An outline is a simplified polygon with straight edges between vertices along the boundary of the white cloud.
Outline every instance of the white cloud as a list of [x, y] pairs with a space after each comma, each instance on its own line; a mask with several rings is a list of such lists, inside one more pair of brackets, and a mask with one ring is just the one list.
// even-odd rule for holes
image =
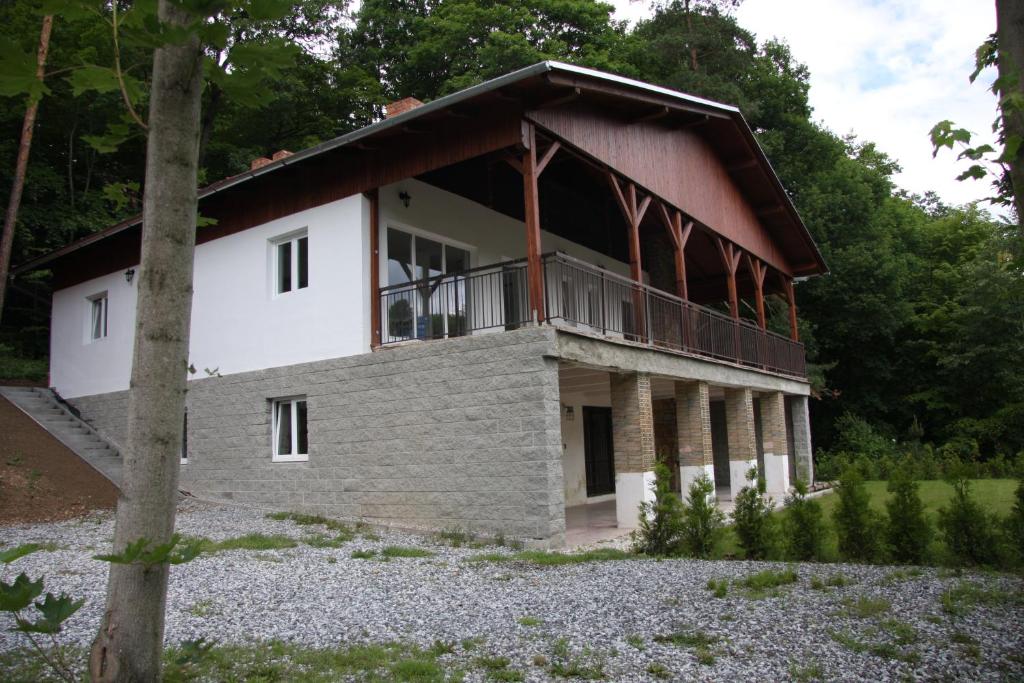
[[[974, 50], [995, 28], [994, 3], [965, 3], [960, 0], [745, 0], [737, 12], [738, 22], [763, 40], [776, 37], [788, 42], [796, 59], [806, 63], [811, 73], [810, 98], [815, 118], [840, 135], [853, 132], [861, 139], [874, 142], [903, 166], [895, 182], [913, 192], [935, 191], [948, 203], [963, 203], [990, 195], [988, 180], [958, 182], [954, 179], [966, 164], [956, 164], [954, 154], [944, 150], [933, 160], [928, 132], [939, 120], [950, 119], [976, 133], [979, 140], [991, 141], [990, 126], [996, 115], [996, 99], [986, 90], [992, 78], [970, 85], [967, 77], [973, 69]], [[649, 4], [616, 0], [617, 18], [633, 21], [650, 14]]]

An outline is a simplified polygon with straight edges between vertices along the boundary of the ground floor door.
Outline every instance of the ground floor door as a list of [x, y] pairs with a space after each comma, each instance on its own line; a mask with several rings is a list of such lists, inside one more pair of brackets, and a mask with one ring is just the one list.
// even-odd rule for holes
[[615, 492], [614, 473], [614, 461], [612, 435], [612, 417], [610, 408], [584, 406], [582, 410], [583, 422], [587, 496], [591, 497]]

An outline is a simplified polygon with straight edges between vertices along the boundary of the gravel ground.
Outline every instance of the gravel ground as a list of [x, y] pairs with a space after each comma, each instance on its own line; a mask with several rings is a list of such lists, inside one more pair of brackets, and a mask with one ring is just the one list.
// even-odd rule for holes
[[[532, 681], [548, 680], [551, 674], [535, 657], [557, 658], [558, 640], [567, 639], [571, 656], [586, 664], [601, 664], [606, 680], [654, 680], [647, 667], [660, 665], [672, 680], [785, 680], [793, 677], [879, 681], [911, 679], [982, 680], [1024, 680], [1024, 581], [1012, 575], [981, 573], [955, 577], [941, 570], [925, 569], [916, 576], [895, 576], [893, 567], [796, 564], [797, 582], [759, 599], [730, 584], [726, 598], [715, 598], [707, 588], [708, 580], [737, 580], [766, 569], [786, 569], [778, 563], [628, 560], [545, 567], [518, 561], [497, 563], [464, 561], [483, 550], [449, 546], [424, 536], [381, 530], [377, 539], [358, 537], [339, 548], [299, 547], [272, 551], [239, 550], [206, 555], [172, 570], [167, 621], [168, 643], [206, 636], [226, 643], [275, 638], [314, 647], [401, 640], [427, 646], [435, 642], [479, 638], [479, 653], [505, 656]], [[61, 549], [26, 556], [7, 568], [7, 581], [15, 571], [46, 576], [46, 589], [88, 599], [84, 608], [68, 622], [67, 639], [87, 645], [96, 630], [102, 607], [107, 565], [89, 558], [108, 549], [113, 527], [112, 515], [104, 513], [80, 520], [0, 528], [0, 546], [54, 541]], [[302, 537], [325, 529], [266, 519], [261, 511], [189, 501], [183, 502], [177, 525], [180, 532], [220, 540], [254, 532]], [[709, 647], [715, 662], [699, 663], [695, 647], [654, 641], [655, 636], [700, 629], [717, 640]], [[353, 550], [376, 550], [388, 545], [423, 547], [437, 554], [427, 558], [397, 558], [387, 562], [351, 558]], [[967, 584], [977, 586], [983, 597], [954, 616], [941, 608], [943, 592]], [[0, 615], [0, 652], [22, 645], [6, 615]], [[862, 599], [883, 600], [879, 614], [856, 616], [847, 604]], [[826, 579], [841, 573], [850, 585], [820, 589], [811, 588], [812, 577]], [[441, 659], [469, 663], [472, 657], [459, 649]], [[467, 680], [483, 680], [484, 672], [471, 670]], [[535, 626], [519, 623], [524, 616], [540, 621]], [[486, 552], [512, 553], [504, 548], [486, 548]]]

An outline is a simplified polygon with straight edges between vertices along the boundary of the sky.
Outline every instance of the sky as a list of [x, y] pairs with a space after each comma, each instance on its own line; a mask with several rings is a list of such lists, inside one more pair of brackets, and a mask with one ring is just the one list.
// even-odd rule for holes
[[[929, 133], [934, 124], [947, 118], [976, 134], [975, 141], [992, 141], [991, 125], [996, 115], [996, 99], [987, 89], [995, 74], [983, 74], [972, 86], [967, 78], [973, 70], [975, 48], [995, 30], [994, 1], [980, 0], [745, 0], [735, 13], [741, 26], [755, 33], [760, 41], [776, 37], [788, 43], [796, 59], [807, 65], [811, 75], [810, 99], [815, 119], [838, 134], [855, 133], [860, 140], [870, 141], [899, 162], [903, 170], [895, 179], [898, 185], [912, 192], [935, 191], [947, 203], [958, 204], [990, 196], [989, 180], [957, 182], [955, 178], [968, 164], [955, 161], [956, 154], [946, 150], [933, 159]], [[617, 18], [633, 22], [650, 14], [650, 3], [614, 0]]]

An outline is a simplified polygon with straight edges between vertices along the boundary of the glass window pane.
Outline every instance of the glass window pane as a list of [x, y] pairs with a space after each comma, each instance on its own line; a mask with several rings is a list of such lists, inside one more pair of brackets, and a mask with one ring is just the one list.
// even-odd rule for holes
[[449, 246], [446, 246], [446, 273], [459, 273], [469, 269], [470, 260], [468, 251]]
[[307, 401], [297, 401], [296, 406], [297, 454], [308, 454], [307, 428]]
[[303, 237], [298, 240], [298, 252], [297, 254], [298, 266], [297, 288], [306, 288], [308, 285], [308, 237]]
[[387, 272], [387, 284], [394, 285], [410, 282], [413, 278], [412, 251], [412, 239], [411, 235], [389, 228], [387, 232], [387, 251], [388, 255]]
[[291, 291], [291, 265], [291, 242], [285, 242], [277, 246], [278, 258], [278, 280], [277, 293], [281, 293]]
[[416, 279], [421, 279], [436, 276], [442, 274], [442, 244], [429, 239], [421, 237], [417, 237], [415, 242], [416, 260], [415, 258], [417, 276]]
[[292, 419], [291, 402], [284, 401], [275, 403], [277, 418], [277, 454], [280, 455], [292, 454]]

